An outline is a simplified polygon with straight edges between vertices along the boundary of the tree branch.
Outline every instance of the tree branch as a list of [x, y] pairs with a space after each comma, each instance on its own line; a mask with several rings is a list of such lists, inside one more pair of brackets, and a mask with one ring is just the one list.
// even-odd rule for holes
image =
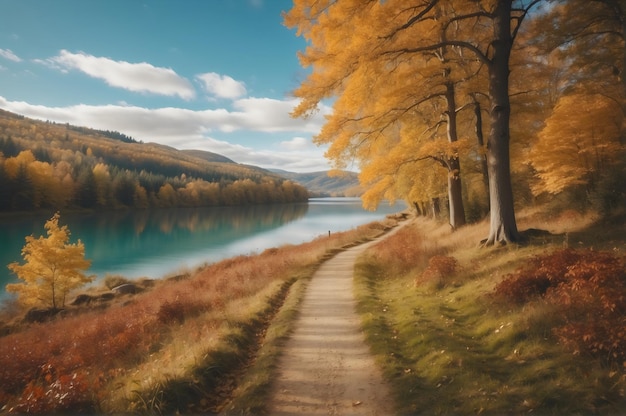
[[516, 38], [518, 32], [524, 19], [527, 15], [530, 9], [544, 0], [532, 0], [526, 7], [518, 9], [513, 9], [512, 12], [520, 12], [520, 16], [512, 17], [512, 19], [516, 20], [516, 24], [511, 34], [512, 41]]
[[405, 48], [383, 52], [382, 55], [390, 55], [395, 54], [400, 55], [404, 53], [410, 53], [429, 52], [434, 51], [443, 47], [450, 46], [456, 46], [462, 48], [467, 49], [476, 55], [477, 58], [482, 62], [488, 65], [492, 63], [487, 56], [477, 47], [469, 42], [452, 40], [450, 41], [441, 42], [426, 46], [413, 48]]
[[493, 19], [493, 14], [485, 11], [477, 11], [479, 12], [470, 13], [465, 15], [461, 15], [452, 17], [449, 21], [447, 21], [443, 28], [444, 33], [445, 32], [451, 24], [462, 20], [475, 18], [480, 17], [486, 17], [488, 18]]
[[398, 33], [412, 26], [416, 22], [420, 20], [431, 10], [432, 10], [439, 0], [431, 0], [428, 4], [427, 2], [425, 9], [410, 19], [404, 24], [397, 28], [389, 34], [380, 38], [384, 39], [389, 39], [393, 37]]

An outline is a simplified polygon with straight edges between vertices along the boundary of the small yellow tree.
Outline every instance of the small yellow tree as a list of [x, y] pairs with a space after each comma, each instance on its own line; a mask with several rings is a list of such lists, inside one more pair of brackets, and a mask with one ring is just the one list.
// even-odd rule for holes
[[80, 240], [74, 244], [69, 244], [70, 232], [67, 226], [59, 227], [58, 221], [60, 216], [58, 212], [44, 225], [47, 232], [47, 237], [41, 236], [37, 239], [33, 235], [25, 237], [26, 243], [22, 250], [23, 264], [15, 262], [8, 265], [9, 269], [17, 275], [25, 283], [8, 284], [5, 289], [9, 292], [16, 292], [19, 296], [19, 300], [22, 304], [31, 306], [44, 305], [55, 309], [64, 306], [66, 297], [70, 291], [92, 281], [93, 277], [87, 276], [82, 272], [90, 267], [91, 261], [84, 259], [84, 245]]

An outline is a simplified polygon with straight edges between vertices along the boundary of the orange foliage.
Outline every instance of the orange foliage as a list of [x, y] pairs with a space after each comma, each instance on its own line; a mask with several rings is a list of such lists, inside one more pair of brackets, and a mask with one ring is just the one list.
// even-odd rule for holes
[[[298, 0], [284, 17], [285, 25], [298, 29], [298, 35], [306, 38], [311, 44], [299, 57], [303, 66], [312, 66], [312, 72], [293, 93], [302, 100], [292, 113], [293, 117], [305, 117], [315, 113], [324, 98], [335, 97], [332, 114], [326, 115], [326, 122], [314, 142], [330, 145], [326, 155], [338, 170], [357, 164], [363, 170], [359, 180], [368, 189], [363, 199], [367, 207], [374, 207], [383, 199], [403, 199], [418, 202], [428, 201], [442, 193], [439, 186], [421, 186], [438, 182], [433, 177], [442, 176], [445, 184], [447, 171], [433, 167], [446, 166], [451, 174], [458, 174], [457, 160], [472, 148], [467, 140], [457, 140], [457, 116], [449, 111], [448, 104], [456, 107], [447, 90], [447, 86], [459, 84], [473, 72], [477, 72], [476, 60], [467, 58], [453, 48], [441, 48], [421, 53], [416, 50], [439, 42], [445, 31], [452, 32], [451, 25], [445, 30], [448, 4], [423, 4], [408, 8], [402, 0], [379, 2], [347, 1], [343, 2]], [[473, 6], [464, 1], [454, 1], [454, 12], [470, 12]], [[470, 122], [469, 112], [458, 112], [465, 122]]]
[[495, 289], [495, 296], [521, 304], [542, 296], [546, 301], [559, 307], [566, 319], [563, 325], [552, 330], [562, 343], [578, 353], [584, 352], [617, 364], [626, 363], [626, 263], [624, 258], [617, 257], [611, 253], [588, 250], [565, 249], [534, 259], [529, 265], [506, 277]]
[[24, 265], [16, 262], [9, 264], [8, 268], [17, 275], [17, 277], [25, 283], [7, 284], [6, 289], [10, 292], [17, 292], [21, 303], [28, 305], [35, 305], [42, 304], [47, 307], [57, 308], [64, 307], [66, 298], [70, 291], [92, 281], [92, 277], [87, 276], [82, 272], [90, 267], [91, 262], [84, 258], [84, 246], [80, 240], [73, 244], [69, 244], [70, 232], [66, 226], [59, 226], [58, 222], [60, 216], [57, 212], [52, 218], [45, 223], [47, 237], [40, 236], [37, 240], [33, 235], [26, 237], [26, 243], [22, 250]]
[[619, 104], [610, 98], [599, 94], [574, 94], [560, 98], [551, 116], [547, 119], [545, 128], [540, 132], [537, 143], [531, 149], [529, 159], [536, 170], [539, 180], [532, 190], [536, 193], [546, 192], [554, 194], [574, 185], [592, 185], [601, 177], [606, 175], [619, 163], [625, 149], [621, 143], [622, 127], [624, 116]]
[[[401, 276], [416, 267], [419, 263], [418, 258], [423, 241], [423, 237], [411, 227], [404, 227], [399, 230], [383, 244], [377, 245], [373, 250], [375, 260], [384, 266], [385, 276]], [[390, 269], [390, 265], [393, 265], [393, 269]]]

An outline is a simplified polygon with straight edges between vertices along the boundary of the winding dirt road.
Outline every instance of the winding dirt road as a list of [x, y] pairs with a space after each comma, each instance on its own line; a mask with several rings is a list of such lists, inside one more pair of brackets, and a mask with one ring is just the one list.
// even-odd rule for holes
[[313, 276], [300, 307], [300, 315], [295, 324], [295, 329], [288, 342], [278, 365], [278, 375], [268, 409], [270, 415], [393, 415], [393, 405], [388, 387], [384, 380], [371, 355], [360, 327], [360, 320], [356, 312], [356, 302], [353, 295], [353, 269], [356, 258], [371, 245], [377, 243], [397, 230], [400, 226], [389, 233], [371, 242], [357, 246], [340, 253], [323, 264]]

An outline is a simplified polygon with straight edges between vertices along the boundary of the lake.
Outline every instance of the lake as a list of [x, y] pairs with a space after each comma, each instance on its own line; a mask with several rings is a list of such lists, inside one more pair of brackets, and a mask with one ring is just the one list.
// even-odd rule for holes
[[[158, 278], [237, 255], [257, 253], [265, 249], [286, 244], [298, 244], [328, 233], [348, 230], [362, 224], [384, 218], [388, 214], [403, 210], [405, 205], [401, 204], [391, 207], [384, 202], [375, 212], [363, 210], [359, 198], [314, 198], [305, 203], [236, 207], [218, 207], [154, 210], [114, 211], [110, 212], [61, 214], [60, 225], [67, 225], [71, 233], [71, 243], [79, 239], [85, 244], [85, 257], [92, 262], [88, 273], [102, 278], [107, 274], [118, 274], [131, 278], [143, 277]], [[14, 261], [22, 263], [21, 252], [27, 235], [39, 236], [45, 233], [43, 225], [50, 216], [38, 216], [11, 218], [0, 218], [0, 299], [5, 299], [9, 296], [4, 290], [6, 283], [20, 282], [5, 266]]]

